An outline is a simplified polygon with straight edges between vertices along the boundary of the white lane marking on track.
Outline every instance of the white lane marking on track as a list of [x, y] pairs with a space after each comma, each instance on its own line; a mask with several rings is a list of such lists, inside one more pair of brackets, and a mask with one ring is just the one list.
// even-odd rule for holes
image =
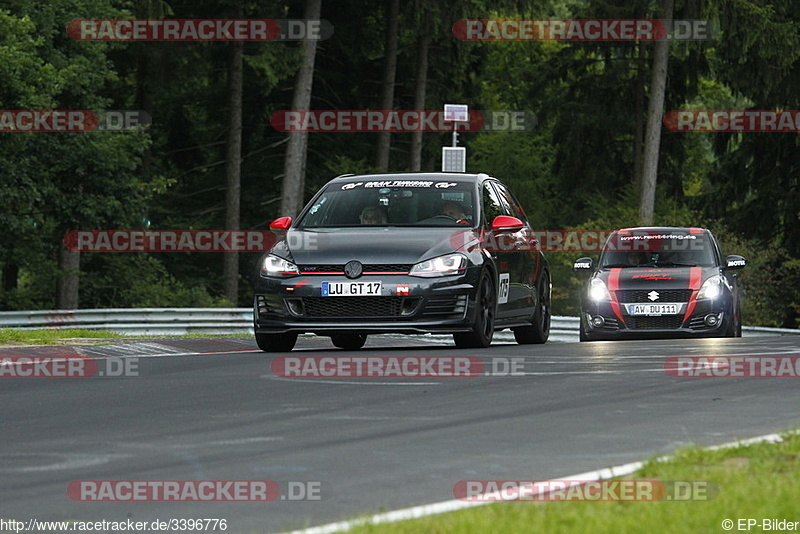
[[[451, 500], [407, 508], [374, 515], [367, 518], [333, 523], [305, 529], [292, 531], [286, 534], [328, 534], [347, 531], [355, 527], [363, 525], [373, 525], [401, 521], [450, 512], [483, 505], [490, 504], [490, 502], [470, 502], [458, 500]], [[558, 481], [578, 481], [585, 482], [601, 480], [628, 475], [640, 469], [645, 464], [642, 462], [633, 462], [616, 466], [559, 478]], [[766, 435], [709, 447], [706, 449], [713, 450], [760, 443], [774, 443], [782, 440], [781, 436], [777, 434]], [[550, 480], [538, 483], [551, 486], [554, 481]], [[670, 458], [665, 456], [658, 459], [663, 460]], [[486, 494], [490, 496], [495, 494]]]

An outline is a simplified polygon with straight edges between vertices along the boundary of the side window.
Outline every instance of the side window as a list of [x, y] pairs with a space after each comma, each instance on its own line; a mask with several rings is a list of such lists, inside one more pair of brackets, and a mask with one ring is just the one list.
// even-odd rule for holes
[[483, 190], [482, 194], [483, 200], [483, 207], [485, 223], [487, 227], [491, 225], [492, 220], [497, 216], [502, 215], [506, 215], [507, 213], [498, 194], [488, 181], [483, 184]]
[[525, 222], [527, 220], [524, 211], [517, 200], [508, 188], [501, 183], [496, 182], [494, 184], [506, 209], [509, 211], [509, 214]]

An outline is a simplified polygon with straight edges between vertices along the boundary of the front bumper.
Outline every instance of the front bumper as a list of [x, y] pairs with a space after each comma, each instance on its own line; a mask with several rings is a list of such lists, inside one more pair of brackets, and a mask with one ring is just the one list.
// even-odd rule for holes
[[[352, 281], [340, 274], [301, 276], [283, 279], [259, 277], [254, 298], [254, 325], [256, 333], [313, 333], [324, 336], [335, 332], [362, 333], [449, 333], [469, 331], [474, 323], [475, 298], [479, 269], [471, 266], [461, 275], [436, 278], [422, 278], [399, 274], [369, 274]], [[322, 282], [335, 283], [368, 282], [381, 281], [381, 294], [374, 296], [323, 296]]]
[[724, 335], [729, 323], [733, 320], [730, 299], [720, 299], [715, 301], [705, 300], [697, 300], [689, 314], [650, 316], [635, 316], [627, 314], [626, 305], [621, 305], [616, 312], [610, 302], [586, 303], [582, 306], [580, 327], [587, 338], [600, 340], [621, 339], [638, 339], [676, 337], [716, 337]]

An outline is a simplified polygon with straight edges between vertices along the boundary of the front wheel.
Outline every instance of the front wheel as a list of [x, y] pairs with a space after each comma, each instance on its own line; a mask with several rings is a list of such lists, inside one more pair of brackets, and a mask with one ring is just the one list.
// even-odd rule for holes
[[255, 337], [258, 347], [265, 352], [278, 352], [291, 351], [295, 345], [298, 336], [297, 333], [290, 333], [270, 334], [256, 333]]
[[466, 332], [454, 333], [453, 335], [456, 346], [460, 348], [484, 348], [489, 346], [493, 338], [496, 307], [496, 294], [493, 282], [489, 272], [483, 271], [477, 291], [475, 306], [476, 306], [474, 323], [470, 332]]
[[544, 343], [548, 340], [551, 321], [551, 288], [549, 279], [549, 275], [545, 272], [541, 278], [538, 288], [538, 299], [537, 308], [535, 312], [530, 326], [517, 327], [512, 329], [516, 340], [518, 344], [540, 344]]
[[366, 342], [367, 336], [366, 334], [332, 334], [331, 339], [333, 345], [339, 348], [347, 350], [356, 350], [362, 348]]

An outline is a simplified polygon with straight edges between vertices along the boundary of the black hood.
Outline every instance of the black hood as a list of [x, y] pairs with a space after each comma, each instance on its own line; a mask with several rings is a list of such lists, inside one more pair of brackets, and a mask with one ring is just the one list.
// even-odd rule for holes
[[331, 264], [342, 265], [354, 259], [362, 263], [401, 264], [414, 264], [437, 256], [454, 252], [454, 245], [460, 241], [454, 238], [455, 229], [428, 227], [422, 228], [382, 227], [368, 228], [367, 227], [303, 230], [291, 229], [273, 248], [272, 253], [290, 260], [299, 265], [318, 264]]
[[614, 268], [601, 270], [594, 275], [605, 283], [610, 290], [663, 289], [698, 289], [701, 283], [714, 274], [718, 273], [718, 268], [714, 267], [637, 267], [635, 268]]

